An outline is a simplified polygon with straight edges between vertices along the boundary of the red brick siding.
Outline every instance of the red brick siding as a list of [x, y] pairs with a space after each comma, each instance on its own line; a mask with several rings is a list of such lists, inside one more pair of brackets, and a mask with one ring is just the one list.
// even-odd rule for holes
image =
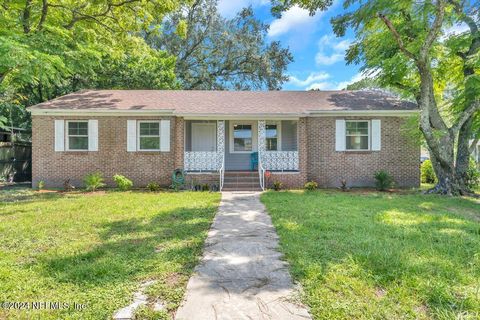
[[186, 175], [186, 181], [185, 186], [188, 190], [189, 189], [193, 186], [200, 184], [216, 185], [218, 188], [220, 183], [220, 178], [219, 173], [192, 173]]
[[[80, 186], [85, 175], [97, 171], [102, 172], [108, 183], [112, 185], [111, 177], [116, 173], [123, 174], [134, 181], [135, 186], [144, 186], [149, 182], [154, 181], [166, 186], [171, 184], [171, 173], [176, 168], [183, 168], [184, 144], [184, 118], [175, 117], [71, 117], [32, 116], [33, 139], [32, 156], [33, 185], [36, 186], [40, 180], [45, 180], [47, 187], [62, 187], [64, 179], [70, 179], [75, 185]], [[395, 117], [373, 117], [382, 120], [382, 150], [373, 152], [335, 152], [335, 117], [303, 118], [299, 119], [298, 129], [299, 173], [273, 173], [269, 181], [281, 181], [285, 188], [302, 188], [305, 182], [312, 180], [317, 181], [321, 187], [338, 187], [341, 179], [346, 179], [349, 186], [358, 186], [373, 185], [374, 181], [373, 173], [382, 169], [389, 171], [394, 177], [399, 186], [419, 186], [419, 162], [420, 148], [411, 143], [408, 138], [400, 133], [405, 118]], [[99, 152], [54, 152], [54, 123], [55, 119], [78, 120], [99, 119]], [[127, 123], [128, 119], [148, 120], [171, 119], [171, 141], [170, 152], [126, 152]], [[218, 174], [206, 174], [204, 175], [187, 175], [188, 182], [193, 178], [200, 183], [218, 183]]]
[[[37, 185], [40, 180], [44, 180], [47, 187], [62, 187], [65, 179], [71, 179], [71, 183], [77, 186], [82, 186], [84, 176], [90, 173], [98, 171], [102, 173], [109, 185], [113, 185], [112, 176], [117, 173], [122, 174], [133, 180], [135, 186], [144, 186], [150, 182], [154, 181], [164, 186], [171, 185], [171, 175], [177, 164], [176, 159], [183, 159], [183, 144], [178, 144], [177, 134], [181, 129], [177, 128], [183, 124], [181, 120], [175, 121], [175, 117], [64, 117], [42, 116], [32, 116], [32, 141], [32, 166], [33, 186]], [[77, 120], [98, 119], [99, 139], [98, 143], [99, 149], [95, 152], [54, 152], [54, 119]], [[127, 119], [150, 120], [171, 119], [171, 139], [170, 152], [127, 152]]]
[[[349, 117], [345, 118], [325, 117], [312, 117], [307, 119], [308, 125], [308, 180], [318, 181], [320, 187], [339, 187], [341, 179], [346, 179], [348, 186], [374, 186], [374, 172], [381, 170], [385, 170], [392, 174], [398, 186], [403, 187], [415, 187], [419, 186], [420, 147], [414, 144], [402, 131], [402, 127], [406, 119], [401, 117], [375, 117], [369, 118]], [[335, 119], [381, 119], [381, 150], [368, 152], [335, 152]]]

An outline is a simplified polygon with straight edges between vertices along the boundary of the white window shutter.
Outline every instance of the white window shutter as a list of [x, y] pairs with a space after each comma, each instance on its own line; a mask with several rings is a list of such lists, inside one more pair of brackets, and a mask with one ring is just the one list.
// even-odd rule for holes
[[346, 127], [345, 120], [336, 120], [336, 134], [335, 141], [336, 151], [345, 151], [346, 147]]
[[54, 128], [55, 126], [55, 144], [54, 148], [56, 152], [64, 151], [65, 149], [65, 121], [63, 120], [55, 120], [54, 123], [55, 123]]
[[135, 120], [127, 120], [127, 151], [129, 152], [133, 152], [137, 151], [137, 121]]
[[381, 149], [381, 120], [371, 120], [371, 146], [371, 150], [376, 151], [382, 150]]
[[98, 120], [88, 120], [88, 150], [91, 151], [98, 151]]
[[167, 152], [171, 151], [170, 150], [170, 120], [161, 120], [160, 123], [160, 151]]

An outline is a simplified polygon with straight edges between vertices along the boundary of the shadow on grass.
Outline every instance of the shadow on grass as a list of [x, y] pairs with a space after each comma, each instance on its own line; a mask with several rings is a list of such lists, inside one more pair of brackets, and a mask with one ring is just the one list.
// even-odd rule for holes
[[355, 265], [363, 281], [372, 282], [379, 288], [395, 288], [401, 286], [413, 296], [417, 296], [438, 314], [459, 314], [464, 311], [475, 312], [480, 311], [480, 300], [472, 295], [468, 297], [459, 291], [462, 286], [470, 285], [472, 280], [480, 277], [480, 224], [477, 219], [480, 215], [480, 204], [474, 199], [460, 199], [421, 195], [385, 195], [381, 194], [363, 195], [334, 192], [291, 193], [272, 193], [264, 194], [263, 200], [270, 212], [281, 239], [282, 249], [293, 266], [294, 277], [301, 280], [309, 276], [309, 269], [321, 270], [319, 286], [329, 285], [325, 280], [329, 272], [339, 273], [337, 269]]
[[136, 279], [139, 275], [144, 276], [164, 264], [182, 264], [182, 272], [190, 273], [195, 265], [196, 258], [201, 252], [204, 237], [210, 225], [213, 214], [207, 213], [199, 214], [198, 209], [180, 208], [159, 214], [149, 219], [135, 218], [105, 223], [99, 226], [99, 236], [102, 242], [87, 250], [68, 256], [58, 256], [41, 261], [45, 275], [51, 277], [60, 282], [66, 282], [78, 285], [93, 285], [97, 286], [109, 283], [119, 283]]

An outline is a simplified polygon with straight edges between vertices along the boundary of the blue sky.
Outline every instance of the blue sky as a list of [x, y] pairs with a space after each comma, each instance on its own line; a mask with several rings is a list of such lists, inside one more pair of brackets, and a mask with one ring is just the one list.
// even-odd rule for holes
[[271, 25], [268, 36], [270, 41], [279, 40], [283, 46], [288, 46], [294, 57], [294, 62], [289, 65], [287, 72], [291, 80], [283, 86], [283, 90], [305, 90], [316, 88], [323, 90], [334, 90], [343, 89], [347, 84], [361, 79], [358, 65], [346, 65], [344, 58], [345, 51], [354, 36], [349, 32], [344, 38], [338, 38], [333, 34], [329, 19], [339, 14], [343, 11], [340, 1], [335, 1], [333, 6], [326, 12], [320, 12], [311, 18], [306, 10], [295, 7], [284, 13], [280, 19], [274, 18], [270, 12], [270, 0], [219, 0], [219, 10], [222, 15], [228, 18], [233, 17], [241, 8], [251, 5], [259, 19]]

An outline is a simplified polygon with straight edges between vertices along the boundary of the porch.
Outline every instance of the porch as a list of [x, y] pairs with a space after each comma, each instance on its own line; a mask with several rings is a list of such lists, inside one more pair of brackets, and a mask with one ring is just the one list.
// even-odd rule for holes
[[213, 173], [218, 172], [220, 176], [220, 187], [223, 187], [223, 179], [225, 171], [258, 171], [259, 182], [262, 189], [264, 188], [264, 179], [265, 171], [278, 172], [289, 172], [294, 173], [299, 171], [298, 134], [298, 119], [280, 120], [253, 120], [249, 119], [219, 120], [186, 119], [185, 124], [184, 169], [189, 173]]

